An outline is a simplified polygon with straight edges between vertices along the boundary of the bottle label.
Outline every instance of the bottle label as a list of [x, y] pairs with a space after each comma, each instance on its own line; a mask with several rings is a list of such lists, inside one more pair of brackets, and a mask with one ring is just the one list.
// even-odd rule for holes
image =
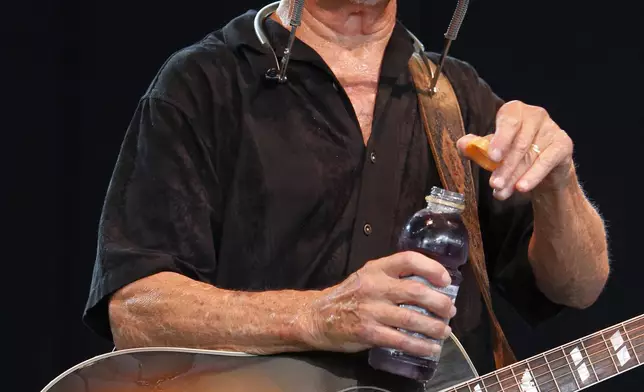
[[[447, 295], [454, 304], [460, 287], [455, 285], [450, 285], [446, 287], [436, 287], [425, 279], [417, 276], [406, 277], [405, 279], [417, 281], [426, 285], [432, 289]], [[423, 308], [413, 305], [402, 304], [400, 307], [414, 310], [429, 317], [435, 318], [440, 320], [447, 324], [449, 323], [449, 319], [443, 318]], [[417, 338], [429, 340], [440, 346], [442, 349], [443, 343], [443, 339], [435, 339], [419, 333], [405, 330], [406, 329], [399, 328], [400, 331]], [[431, 356], [423, 357], [423, 359], [431, 360], [437, 362], [439, 361], [440, 353]], [[391, 350], [392, 354], [398, 350]]]

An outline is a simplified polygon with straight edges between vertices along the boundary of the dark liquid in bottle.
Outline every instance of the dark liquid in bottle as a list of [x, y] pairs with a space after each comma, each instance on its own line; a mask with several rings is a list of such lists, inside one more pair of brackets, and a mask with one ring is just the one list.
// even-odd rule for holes
[[427, 209], [418, 212], [411, 218], [401, 234], [398, 244], [399, 251], [412, 250], [423, 254], [439, 262], [447, 269], [451, 276], [453, 285], [460, 285], [462, 278], [459, 268], [467, 261], [468, 243], [468, 235], [460, 214], [447, 212], [433, 213]]
[[[425, 209], [416, 213], [408, 222], [400, 236], [398, 246], [399, 251], [405, 251], [409, 250], [419, 252], [440, 263], [447, 269], [451, 276], [453, 286], [459, 286], [463, 278], [458, 268], [467, 262], [468, 244], [468, 235], [459, 213], [444, 212], [438, 213]], [[427, 358], [416, 357], [396, 350], [384, 348], [372, 348], [369, 354], [369, 362], [372, 367], [420, 381], [430, 380], [436, 372], [439, 357]], [[433, 317], [439, 318], [433, 314], [422, 309], [415, 309]], [[430, 339], [420, 334], [404, 331], [420, 338]], [[423, 279], [423, 283], [430, 284]], [[453, 292], [453, 298], [457, 295]], [[416, 277], [411, 279], [420, 279]]]

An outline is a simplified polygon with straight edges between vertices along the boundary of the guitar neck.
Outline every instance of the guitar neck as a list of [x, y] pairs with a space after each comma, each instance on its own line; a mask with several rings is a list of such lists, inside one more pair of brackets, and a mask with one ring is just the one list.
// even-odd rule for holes
[[589, 387], [639, 366], [644, 362], [644, 314], [618, 324], [565, 345], [561, 346], [486, 375], [458, 385], [444, 392], [575, 392]]

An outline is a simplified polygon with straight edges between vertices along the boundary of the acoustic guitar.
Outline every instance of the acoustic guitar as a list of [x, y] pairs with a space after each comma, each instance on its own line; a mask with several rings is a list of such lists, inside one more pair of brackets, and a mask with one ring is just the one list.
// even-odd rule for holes
[[635, 368], [644, 363], [644, 314], [632, 319], [480, 377], [469, 357], [456, 337], [452, 336], [446, 340], [437, 371], [433, 379], [425, 384], [374, 370], [368, 365], [365, 354], [307, 353], [259, 356], [230, 352], [177, 348], [141, 348], [110, 352], [85, 361], [71, 368], [50, 382], [41, 392], [333, 392], [565, 392], [576, 392]]

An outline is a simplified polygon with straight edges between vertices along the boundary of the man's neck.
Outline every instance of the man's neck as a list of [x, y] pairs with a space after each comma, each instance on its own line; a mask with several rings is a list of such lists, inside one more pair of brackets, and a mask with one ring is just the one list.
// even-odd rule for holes
[[[297, 31], [298, 38], [317, 52], [330, 68], [350, 98], [357, 117], [365, 145], [370, 138], [380, 70], [384, 53], [396, 23], [396, 0], [306, 0], [301, 26]], [[288, 20], [289, 0], [283, 0], [274, 18], [288, 29]]]
[[[396, 0], [306, 0], [305, 6], [302, 17], [302, 25], [298, 30], [298, 36], [310, 45], [315, 47], [321, 45], [338, 47], [350, 51], [361, 52], [368, 49], [374, 45], [379, 46], [388, 41], [396, 22]], [[277, 12], [278, 19], [284, 26], [288, 27], [289, 19], [289, 0], [282, 0]]]

